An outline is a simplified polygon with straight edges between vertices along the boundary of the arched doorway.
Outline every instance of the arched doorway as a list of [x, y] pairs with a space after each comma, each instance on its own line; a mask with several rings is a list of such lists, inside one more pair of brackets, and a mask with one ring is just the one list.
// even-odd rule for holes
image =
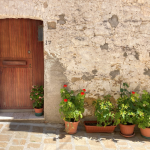
[[0, 109], [32, 109], [32, 103], [30, 99], [30, 94], [32, 85], [44, 85], [44, 65], [43, 46], [43, 42], [38, 40], [38, 30], [39, 26], [43, 25], [43, 22], [39, 20], [25, 19], [1, 19], [0, 22]]

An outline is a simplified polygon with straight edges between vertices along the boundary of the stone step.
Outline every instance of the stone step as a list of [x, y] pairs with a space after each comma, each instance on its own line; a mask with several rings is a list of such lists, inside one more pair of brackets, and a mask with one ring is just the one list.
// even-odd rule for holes
[[43, 123], [45, 122], [44, 115], [42, 116], [35, 116], [35, 113], [31, 111], [32, 112], [0, 112], [0, 121], [3, 122], [9, 122], [7, 121], [12, 122], [25, 122], [25, 123], [29, 122], [33, 123], [31, 122], [38, 123]]

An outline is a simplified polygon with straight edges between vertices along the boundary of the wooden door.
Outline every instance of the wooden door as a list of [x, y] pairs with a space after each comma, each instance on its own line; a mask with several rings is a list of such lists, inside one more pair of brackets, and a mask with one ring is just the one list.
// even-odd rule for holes
[[38, 42], [38, 25], [42, 25], [42, 21], [38, 21], [29, 19], [1, 19], [0, 22], [0, 109], [29, 109], [33, 108], [32, 106], [32, 102], [30, 99], [30, 94], [32, 87], [32, 85], [44, 85], [44, 69], [43, 46], [43, 42]]

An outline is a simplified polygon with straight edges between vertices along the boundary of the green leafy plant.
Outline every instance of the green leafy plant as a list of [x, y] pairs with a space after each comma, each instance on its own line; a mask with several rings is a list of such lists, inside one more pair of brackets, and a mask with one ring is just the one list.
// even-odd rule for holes
[[139, 99], [139, 95], [137, 93], [133, 92], [129, 92], [126, 88], [128, 88], [129, 87], [127, 83], [123, 83], [124, 88], [122, 88], [120, 89], [121, 95], [121, 97], [117, 99], [117, 112], [115, 116], [115, 117], [118, 121], [119, 122], [124, 125], [132, 124], [136, 124], [137, 120], [137, 108], [136, 104], [138, 103]]
[[82, 91], [81, 89], [79, 93], [75, 95], [73, 90], [69, 91], [67, 89], [67, 85], [64, 85], [64, 89], [63, 87], [60, 91], [62, 100], [60, 103], [60, 107], [59, 111], [61, 115], [62, 118], [66, 121], [70, 122], [74, 122], [79, 121], [79, 119], [83, 117], [82, 115], [84, 111], [84, 105], [85, 91], [86, 91], [84, 88]]
[[103, 99], [99, 99], [95, 101], [93, 101], [93, 105], [95, 106], [95, 115], [97, 118], [97, 126], [106, 126], [113, 125], [117, 125], [117, 121], [115, 121], [115, 107], [110, 100], [111, 95], [110, 97], [110, 95], [105, 95]]
[[126, 95], [128, 96], [131, 95], [131, 92], [130, 92], [126, 89], [130, 87], [129, 86], [127, 83], [123, 83], [123, 88], [120, 88], [120, 94], [121, 92], [120, 96], [122, 97]]
[[148, 93], [148, 92], [144, 90], [140, 100], [137, 104], [138, 107], [137, 108], [138, 119], [137, 117], [138, 124], [138, 127], [141, 128], [145, 129], [146, 128], [150, 128], [150, 93]]
[[32, 90], [30, 94], [30, 97], [31, 101], [35, 101], [33, 103], [33, 108], [38, 108], [36, 109], [43, 108], [44, 100], [44, 91], [43, 86], [32, 86]]

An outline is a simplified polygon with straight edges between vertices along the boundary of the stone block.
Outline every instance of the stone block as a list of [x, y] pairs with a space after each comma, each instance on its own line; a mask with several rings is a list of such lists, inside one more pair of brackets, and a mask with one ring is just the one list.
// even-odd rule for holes
[[22, 146], [10, 146], [9, 150], [23, 150], [25, 148]]
[[120, 150], [131, 150], [131, 147], [127, 146], [123, 147], [120, 147]]
[[133, 150], [147, 150], [145, 147], [141, 146], [135, 146], [134, 144]]
[[61, 134], [59, 136], [59, 142], [71, 142], [71, 135]]
[[24, 125], [20, 125], [17, 129], [17, 131], [29, 131], [30, 127], [31, 126]]
[[27, 146], [27, 148], [40, 148], [40, 144], [33, 143], [29, 143]]
[[55, 144], [51, 144], [50, 146], [50, 144], [46, 144], [45, 146], [44, 144], [44, 150], [57, 150], [56, 145]]
[[103, 150], [103, 147], [101, 146], [95, 146], [97, 145], [93, 146], [95, 145], [90, 145], [91, 150]]
[[117, 145], [122, 146], [127, 146], [128, 144], [126, 141], [120, 140], [118, 142], [117, 140]]
[[47, 131], [44, 133], [45, 137], [56, 137], [56, 134], [51, 131]]
[[15, 134], [15, 138], [22, 138], [26, 139], [28, 135], [28, 132], [16, 132]]
[[14, 130], [9, 128], [5, 128], [0, 132], [3, 134], [13, 134], [14, 132]]
[[90, 146], [95, 146], [99, 147], [97, 146], [102, 147], [101, 143], [99, 142], [101, 141], [96, 140], [88, 139], [88, 142]]
[[6, 135], [2, 134], [4, 135], [1, 134], [0, 137], [0, 141], [4, 141], [9, 142], [12, 136], [10, 135]]
[[41, 142], [42, 140], [42, 136], [40, 135], [31, 135], [30, 138], [30, 142]]
[[105, 148], [109, 148], [116, 149], [117, 148], [115, 144], [116, 143], [112, 141], [114, 140], [110, 139], [102, 138], [102, 143], [104, 144]]
[[47, 22], [47, 25], [49, 30], [54, 29], [56, 29], [56, 22]]
[[0, 147], [5, 148], [6, 148], [6, 147], [8, 143], [4, 142], [0, 142]]
[[21, 139], [13, 139], [12, 144], [15, 145], [25, 145], [26, 141], [27, 140]]
[[0, 124], [0, 130], [3, 126], [3, 124]]
[[88, 150], [90, 149], [86, 146], [75, 146], [75, 150]]
[[44, 127], [33, 126], [32, 131], [32, 133], [37, 134], [43, 134], [43, 131]]
[[59, 149], [67, 149], [71, 150], [73, 148], [72, 144], [59, 144]]
[[51, 127], [46, 127], [46, 131], [49, 131], [53, 133], [56, 132], [57, 128]]
[[45, 144], [56, 144], [56, 138], [45, 138], [44, 141]]
[[86, 144], [86, 139], [83, 137], [74, 137], [73, 140], [74, 140], [74, 144], [77, 145], [86, 145], [87, 143]]
[[16, 129], [18, 125], [6, 124], [5, 127], [6, 128], [12, 129]]

